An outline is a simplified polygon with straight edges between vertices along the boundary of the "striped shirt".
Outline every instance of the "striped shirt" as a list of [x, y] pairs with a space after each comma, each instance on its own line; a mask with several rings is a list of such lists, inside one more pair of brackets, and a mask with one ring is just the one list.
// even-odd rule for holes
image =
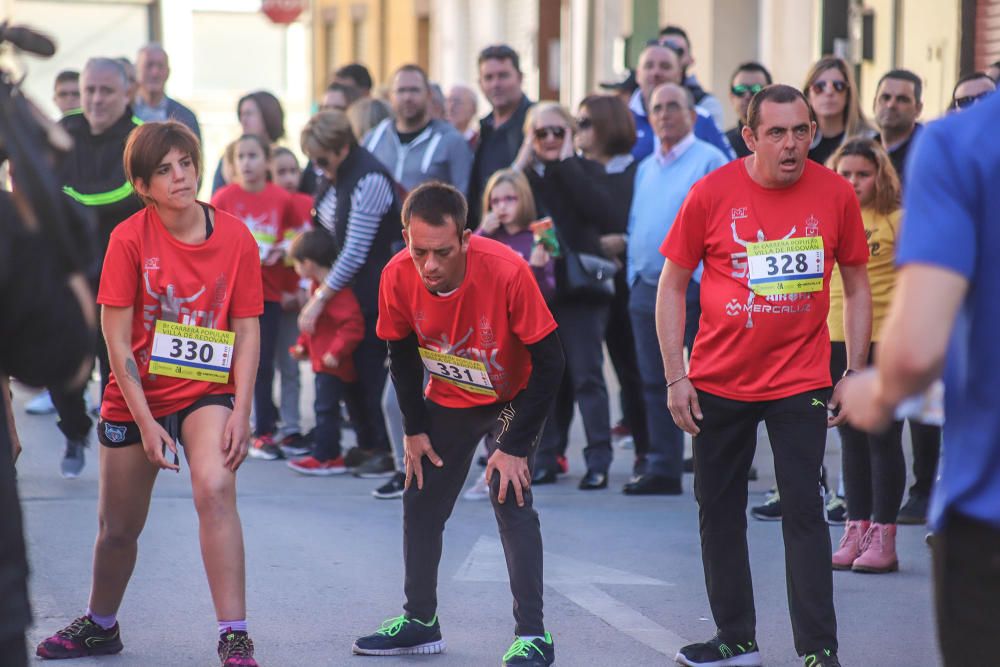
[[316, 208], [319, 223], [334, 236], [340, 251], [325, 281], [327, 286], [335, 291], [348, 287], [367, 260], [381, 221], [393, 203], [393, 185], [383, 174], [373, 172], [363, 177], [357, 184], [350, 196], [350, 209], [346, 231], [346, 239], [336, 239], [337, 192], [335, 187], [330, 187]]

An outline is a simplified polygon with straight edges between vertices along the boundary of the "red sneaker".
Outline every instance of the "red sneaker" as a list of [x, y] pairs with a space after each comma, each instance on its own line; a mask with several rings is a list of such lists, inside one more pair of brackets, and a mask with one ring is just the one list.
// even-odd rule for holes
[[564, 474], [568, 473], [569, 469], [568, 461], [567, 457], [563, 456], [557, 456], [556, 460], [557, 462], [558, 471], [560, 474]]
[[252, 440], [248, 453], [250, 457], [263, 460], [275, 460], [281, 458], [285, 458], [280, 448], [275, 442], [272, 434], [260, 434]]
[[287, 462], [287, 466], [300, 474], [316, 476], [329, 476], [347, 473], [347, 468], [343, 457], [321, 461], [311, 456], [307, 456], [302, 458], [292, 460]]

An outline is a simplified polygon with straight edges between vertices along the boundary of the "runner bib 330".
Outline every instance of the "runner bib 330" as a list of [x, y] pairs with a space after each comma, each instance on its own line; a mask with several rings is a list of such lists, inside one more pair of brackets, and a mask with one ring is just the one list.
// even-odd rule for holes
[[229, 380], [236, 333], [208, 328], [158, 320], [156, 325], [149, 367], [150, 374], [226, 384]]

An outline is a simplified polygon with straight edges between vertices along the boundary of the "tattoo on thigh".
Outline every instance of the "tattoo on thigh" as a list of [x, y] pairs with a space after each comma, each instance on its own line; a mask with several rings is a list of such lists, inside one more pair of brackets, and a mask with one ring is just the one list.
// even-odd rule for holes
[[132, 358], [128, 358], [125, 363], [127, 376], [137, 384], [141, 386], [141, 379], [136, 362]]

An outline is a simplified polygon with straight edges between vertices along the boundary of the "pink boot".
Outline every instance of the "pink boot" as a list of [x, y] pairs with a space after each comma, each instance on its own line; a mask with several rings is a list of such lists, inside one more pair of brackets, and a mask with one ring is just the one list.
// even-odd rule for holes
[[862, 541], [872, 522], [864, 520], [851, 520], [846, 523], [845, 531], [840, 541], [838, 550], [833, 554], [832, 565], [834, 570], [850, 570], [855, 560], [861, 555]]
[[856, 572], [879, 573], [892, 572], [898, 570], [898, 561], [895, 548], [896, 524], [884, 524], [872, 523], [864, 538], [863, 552], [854, 562], [852, 570]]

